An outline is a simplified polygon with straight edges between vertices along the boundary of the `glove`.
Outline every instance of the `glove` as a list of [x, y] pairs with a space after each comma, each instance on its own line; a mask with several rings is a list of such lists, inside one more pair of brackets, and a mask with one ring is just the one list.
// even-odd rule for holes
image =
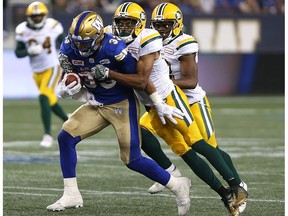
[[91, 68], [91, 73], [92, 75], [96, 80], [108, 78], [109, 74], [109, 68], [106, 67], [100, 64], [97, 65]]
[[70, 96], [72, 96], [76, 94], [81, 90], [82, 86], [80, 82], [77, 85], [76, 83], [78, 82], [74, 81], [70, 83], [70, 84], [66, 86], [65, 84], [67, 76], [65, 74], [61, 82], [58, 84], [57, 89], [57, 93], [58, 97], [62, 98], [66, 98]]
[[29, 55], [33, 56], [37, 55], [41, 53], [43, 49], [43, 46], [40, 44], [33, 44], [27, 48], [27, 51]]
[[177, 121], [173, 118], [176, 117], [180, 119], [183, 119], [184, 113], [183, 115], [182, 111], [175, 107], [170, 106], [165, 103], [161, 98], [157, 92], [155, 92], [150, 95], [149, 96], [155, 108], [162, 123], [164, 125], [166, 124], [165, 117], [167, 117], [175, 126], [177, 123]]
[[166, 124], [165, 117], [168, 118], [175, 126], [177, 123], [177, 122], [174, 117], [181, 119], [183, 119], [184, 113], [183, 115], [182, 111], [175, 107], [170, 106], [168, 105], [163, 101], [162, 101], [159, 103], [154, 104], [154, 106], [157, 111], [159, 117], [163, 125], [165, 125]]

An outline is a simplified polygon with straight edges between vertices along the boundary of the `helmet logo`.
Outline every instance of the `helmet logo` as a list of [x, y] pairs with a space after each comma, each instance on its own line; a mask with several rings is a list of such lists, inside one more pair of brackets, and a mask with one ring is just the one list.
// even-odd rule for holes
[[182, 13], [179, 11], [178, 10], [175, 14], [175, 16], [176, 20], [180, 20], [182, 17]]
[[146, 19], [145, 11], [144, 13], [143, 10], [140, 14], [140, 19], [141, 21], [145, 21]]
[[93, 28], [94, 27], [99, 31], [101, 31], [102, 27], [103, 29], [103, 24], [101, 19], [97, 16], [95, 20], [92, 24]]

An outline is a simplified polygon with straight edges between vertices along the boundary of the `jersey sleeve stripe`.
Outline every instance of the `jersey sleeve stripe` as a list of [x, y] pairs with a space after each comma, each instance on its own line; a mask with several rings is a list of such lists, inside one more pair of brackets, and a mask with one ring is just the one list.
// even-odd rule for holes
[[52, 29], [56, 27], [58, 23], [58, 21], [56, 19], [55, 21], [52, 25]]
[[185, 39], [179, 42], [176, 47], [176, 50], [178, 50], [184, 46], [189, 45], [187, 44], [197, 43], [196, 39], [194, 38], [189, 38]]
[[148, 44], [149, 43], [153, 41], [158, 39], [162, 39], [162, 38], [158, 32], [153, 34], [152, 34], [142, 39], [140, 43], [141, 44], [141, 48], [142, 48]]

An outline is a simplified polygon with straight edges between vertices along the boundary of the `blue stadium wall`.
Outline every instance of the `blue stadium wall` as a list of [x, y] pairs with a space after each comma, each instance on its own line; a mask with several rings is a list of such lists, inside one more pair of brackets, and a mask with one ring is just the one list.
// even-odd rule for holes
[[[197, 39], [200, 48], [199, 57], [199, 80], [200, 84], [206, 91], [209, 95], [278, 94], [284, 95], [284, 37], [284, 15], [196, 15], [184, 15], [184, 20], [185, 32], [191, 34]], [[16, 59], [13, 50], [4, 50], [4, 98], [17, 97], [32, 97], [37, 96], [37, 90], [34, 85], [31, 72], [29, 66], [28, 58], [20, 59]], [[67, 33], [72, 20], [75, 15], [71, 14], [59, 13], [54, 12], [53, 17], [61, 21]], [[103, 18], [105, 25], [111, 25], [113, 14], [98, 12]], [[16, 83], [19, 87], [15, 89], [15, 78], [18, 72], [20, 77], [22, 82]], [[147, 14], [148, 20], [151, 15]], [[22, 80], [24, 76], [25, 81]]]

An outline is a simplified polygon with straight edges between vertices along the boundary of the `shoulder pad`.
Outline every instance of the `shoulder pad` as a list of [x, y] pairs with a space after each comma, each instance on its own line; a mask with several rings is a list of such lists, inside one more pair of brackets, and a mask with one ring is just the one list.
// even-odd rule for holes
[[185, 34], [186, 35], [182, 35], [178, 40], [176, 45], [176, 49], [178, 50], [187, 45], [197, 44], [198, 46], [198, 43], [196, 39], [192, 36]]
[[21, 23], [16, 27], [15, 32], [17, 34], [23, 34], [23, 30], [24, 32], [27, 28], [27, 21], [25, 21]]
[[155, 40], [160, 39], [161, 39], [161, 45], [162, 43], [162, 38], [158, 31], [157, 31], [153, 29], [146, 29], [146, 28], [139, 34], [141, 35], [140, 46], [143, 48], [145, 46], [149, 43]]

